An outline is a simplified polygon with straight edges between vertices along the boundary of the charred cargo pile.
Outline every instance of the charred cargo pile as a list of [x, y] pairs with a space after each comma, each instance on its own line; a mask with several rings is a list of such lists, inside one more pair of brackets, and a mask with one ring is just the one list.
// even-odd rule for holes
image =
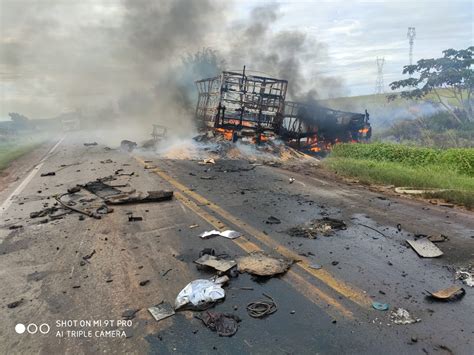
[[288, 81], [275, 78], [246, 74], [245, 67], [241, 73], [237, 72], [225, 71], [218, 76], [197, 81], [198, 99], [196, 110], [196, 118], [201, 129], [212, 129], [229, 140], [236, 141], [241, 138], [248, 139], [258, 144], [274, 138], [282, 139], [290, 145], [299, 149], [314, 152], [323, 152], [329, 150], [332, 145], [338, 142], [357, 142], [369, 140], [371, 133], [368, 113], [363, 114], [338, 111], [319, 106], [314, 102], [304, 103], [300, 102], [286, 101]]

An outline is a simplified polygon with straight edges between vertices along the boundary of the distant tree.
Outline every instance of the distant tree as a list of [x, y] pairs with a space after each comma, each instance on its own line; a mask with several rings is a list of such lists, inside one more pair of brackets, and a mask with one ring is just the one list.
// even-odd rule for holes
[[[417, 75], [406, 79], [397, 81], [390, 83], [391, 90], [396, 90], [403, 88], [409, 89], [396, 94], [389, 95], [388, 99], [393, 101], [399, 94], [402, 98], [409, 99], [418, 99], [426, 97], [429, 94], [433, 94], [435, 101], [445, 108], [458, 123], [462, 123], [468, 121], [474, 121], [473, 108], [473, 99], [474, 77], [472, 68], [474, 47], [470, 47], [460, 50], [450, 49], [443, 51], [443, 57], [435, 59], [420, 59], [417, 64], [404, 66], [403, 70], [403, 74]], [[457, 107], [453, 107], [449, 102], [454, 102]]]
[[188, 69], [192, 74], [194, 76], [194, 80], [197, 80], [215, 76], [219, 74], [226, 64], [224, 59], [219, 55], [219, 52], [210, 48], [203, 48], [202, 50], [198, 51], [193, 54], [189, 53], [186, 56], [182, 58], [183, 67]]
[[189, 53], [181, 58], [181, 60], [173, 70], [156, 86], [157, 91], [161, 91], [165, 90], [169, 92], [173, 101], [189, 111], [193, 111], [197, 98], [197, 93], [195, 81], [219, 75], [224, 68], [226, 64], [224, 60], [217, 51], [210, 48], [204, 48], [194, 53]]
[[10, 112], [12, 113], [9, 113], [10, 118], [13, 123], [13, 126], [17, 129], [24, 129], [29, 128], [30, 124], [30, 120], [25, 116], [15, 112]]

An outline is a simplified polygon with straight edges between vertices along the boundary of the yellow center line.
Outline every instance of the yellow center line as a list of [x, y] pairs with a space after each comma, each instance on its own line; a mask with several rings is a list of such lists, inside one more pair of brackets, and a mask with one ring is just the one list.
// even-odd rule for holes
[[[220, 207], [193, 191], [170, 176], [160, 169], [158, 168], [151, 170], [155, 173], [185, 194], [194, 199], [233, 224], [240, 228], [263, 244], [271, 248], [285, 257], [296, 260], [302, 260], [295, 265], [321, 281], [334, 290], [362, 307], [369, 307], [373, 303], [368, 295], [362, 290], [341, 280], [338, 280], [327, 271], [319, 268], [319, 270], [311, 268], [307, 260], [303, 259], [296, 253], [288, 249], [277, 242], [267, 235], [242, 221]], [[145, 164], [142, 159], [135, 157], [141, 164]]]
[[[290, 269], [283, 280], [289, 284], [315, 304], [322, 308], [329, 306], [333, 307], [336, 312], [332, 312], [334, 309], [327, 309], [326, 312], [335, 317], [340, 314], [349, 319], [353, 319], [353, 313], [338, 301], [306, 280], [302, 277]], [[218, 229], [229, 229], [226, 225], [205, 211], [182, 193], [178, 191], [173, 194], [177, 199], [208, 223]], [[249, 253], [259, 251], [263, 250], [258, 246], [244, 237], [231, 240], [243, 250]]]

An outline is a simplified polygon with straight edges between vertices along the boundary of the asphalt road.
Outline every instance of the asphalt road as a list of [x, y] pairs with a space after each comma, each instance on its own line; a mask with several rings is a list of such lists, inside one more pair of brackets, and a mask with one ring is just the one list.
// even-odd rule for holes
[[[312, 166], [292, 167], [253, 166], [246, 160], [217, 160], [215, 165], [201, 165], [191, 160], [164, 160], [152, 155], [104, 149], [104, 145], [85, 147], [81, 138], [69, 135], [58, 144], [57, 140], [44, 147], [42, 158], [35, 156], [36, 169], [26, 156], [24, 170], [16, 169], [19, 179], [3, 186], [0, 195], [0, 240], [1, 304], [0, 340], [3, 353], [76, 354], [104, 353], [291, 354], [418, 354], [472, 354], [474, 350], [474, 290], [454, 279], [454, 269], [474, 262], [474, 217], [470, 212], [382, 194], [332, 179]], [[217, 253], [237, 257], [257, 250], [298, 260], [284, 276], [261, 280], [242, 273], [228, 283], [224, 302], [217, 304], [213, 310], [234, 313], [242, 319], [237, 333], [229, 338], [219, 336], [205, 327], [192, 311], [183, 311], [157, 323], [146, 309], [163, 301], [173, 303], [179, 291], [191, 280], [211, 277], [213, 273], [197, 269], [193, 262], [203, 248], [214, 248]], [[54, 195], [66, 192], [67, 188], [113, 174], [119, 169], [134, 176], [121, 175], [109, 183], [140, 191], [171, 189], [175, 193], [173, 201], [113, 207], [114, 211], [99, 219], [81, 218], [75, 212], [58, 219], [30, 218], [30, 213], [54, 205]], [[324, 216], [341, 219], [347, 223], [347, 229], [313, 239], [290, 237], [286, 229]], [[405, 239], [421, 234], [446, 234], [450, 240], [437, 244], [445, 255], [434, 259], [422, 259], [406, 245]], [[262, 292], [273, 297], [278, 307], [277, 312], [264, 319], [254, 319], [247, 314], [246, 304], [263, 297]], [[436, 302], [426, 297], [428, 293], [454, 284], [463, 285], [466, 295], [456, 302]], [[233, 241], [219, 237], [203, 240], [197, 236], [203, 231], [228, 227], [244, 234]], [[398, 306], [407, 310], [420, 322], [404, 325], [393, 324], [389, 313]], [[125, 309], [140, 309], [130, 323], [119, 323]], [[390, 304], [387, 312], [371, 308], [374, 301]], [[281, 219], [281, 224], [266, 224], [269, 215]], [[30, 328], [19, 335], [14, 326], [20, 323]], [[129, 213], [142, 217], [143, 221], [129, 222]], [[36, 330], [33, 323], [48, 334], [27, 334]], [[41, 177], [42, 173], [55, 171], [57, 175]], [[20, 300], [18, 307], [8, 308], [8, 304]], [[315, 264], [322, 265], [321, 269], [311, 268]]]

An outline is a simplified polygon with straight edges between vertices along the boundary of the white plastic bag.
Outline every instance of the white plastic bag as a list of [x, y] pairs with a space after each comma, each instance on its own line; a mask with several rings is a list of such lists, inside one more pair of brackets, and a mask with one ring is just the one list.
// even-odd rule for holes
[[207, 304], [215, 302], [225, 297], [225, 292], [219, 283], [214, 282], [210, 280], [201, 279], [197, 279], [189, 283], [178, 295], [175, 302], [175, 309], [178, 309], [184, 306], [189, 305], [196, 308], [204, 308]]
[[240, 233], [232, 230], [226, 230], [222, 232], [217, 230], [213, 230], [209, 231], [206, 231], [199, 235], [203, 239], [207, 239], [216, 236], [220, 236], [224, 237], [228, 239], [234, 239], [240, 237], [241, 235]]

